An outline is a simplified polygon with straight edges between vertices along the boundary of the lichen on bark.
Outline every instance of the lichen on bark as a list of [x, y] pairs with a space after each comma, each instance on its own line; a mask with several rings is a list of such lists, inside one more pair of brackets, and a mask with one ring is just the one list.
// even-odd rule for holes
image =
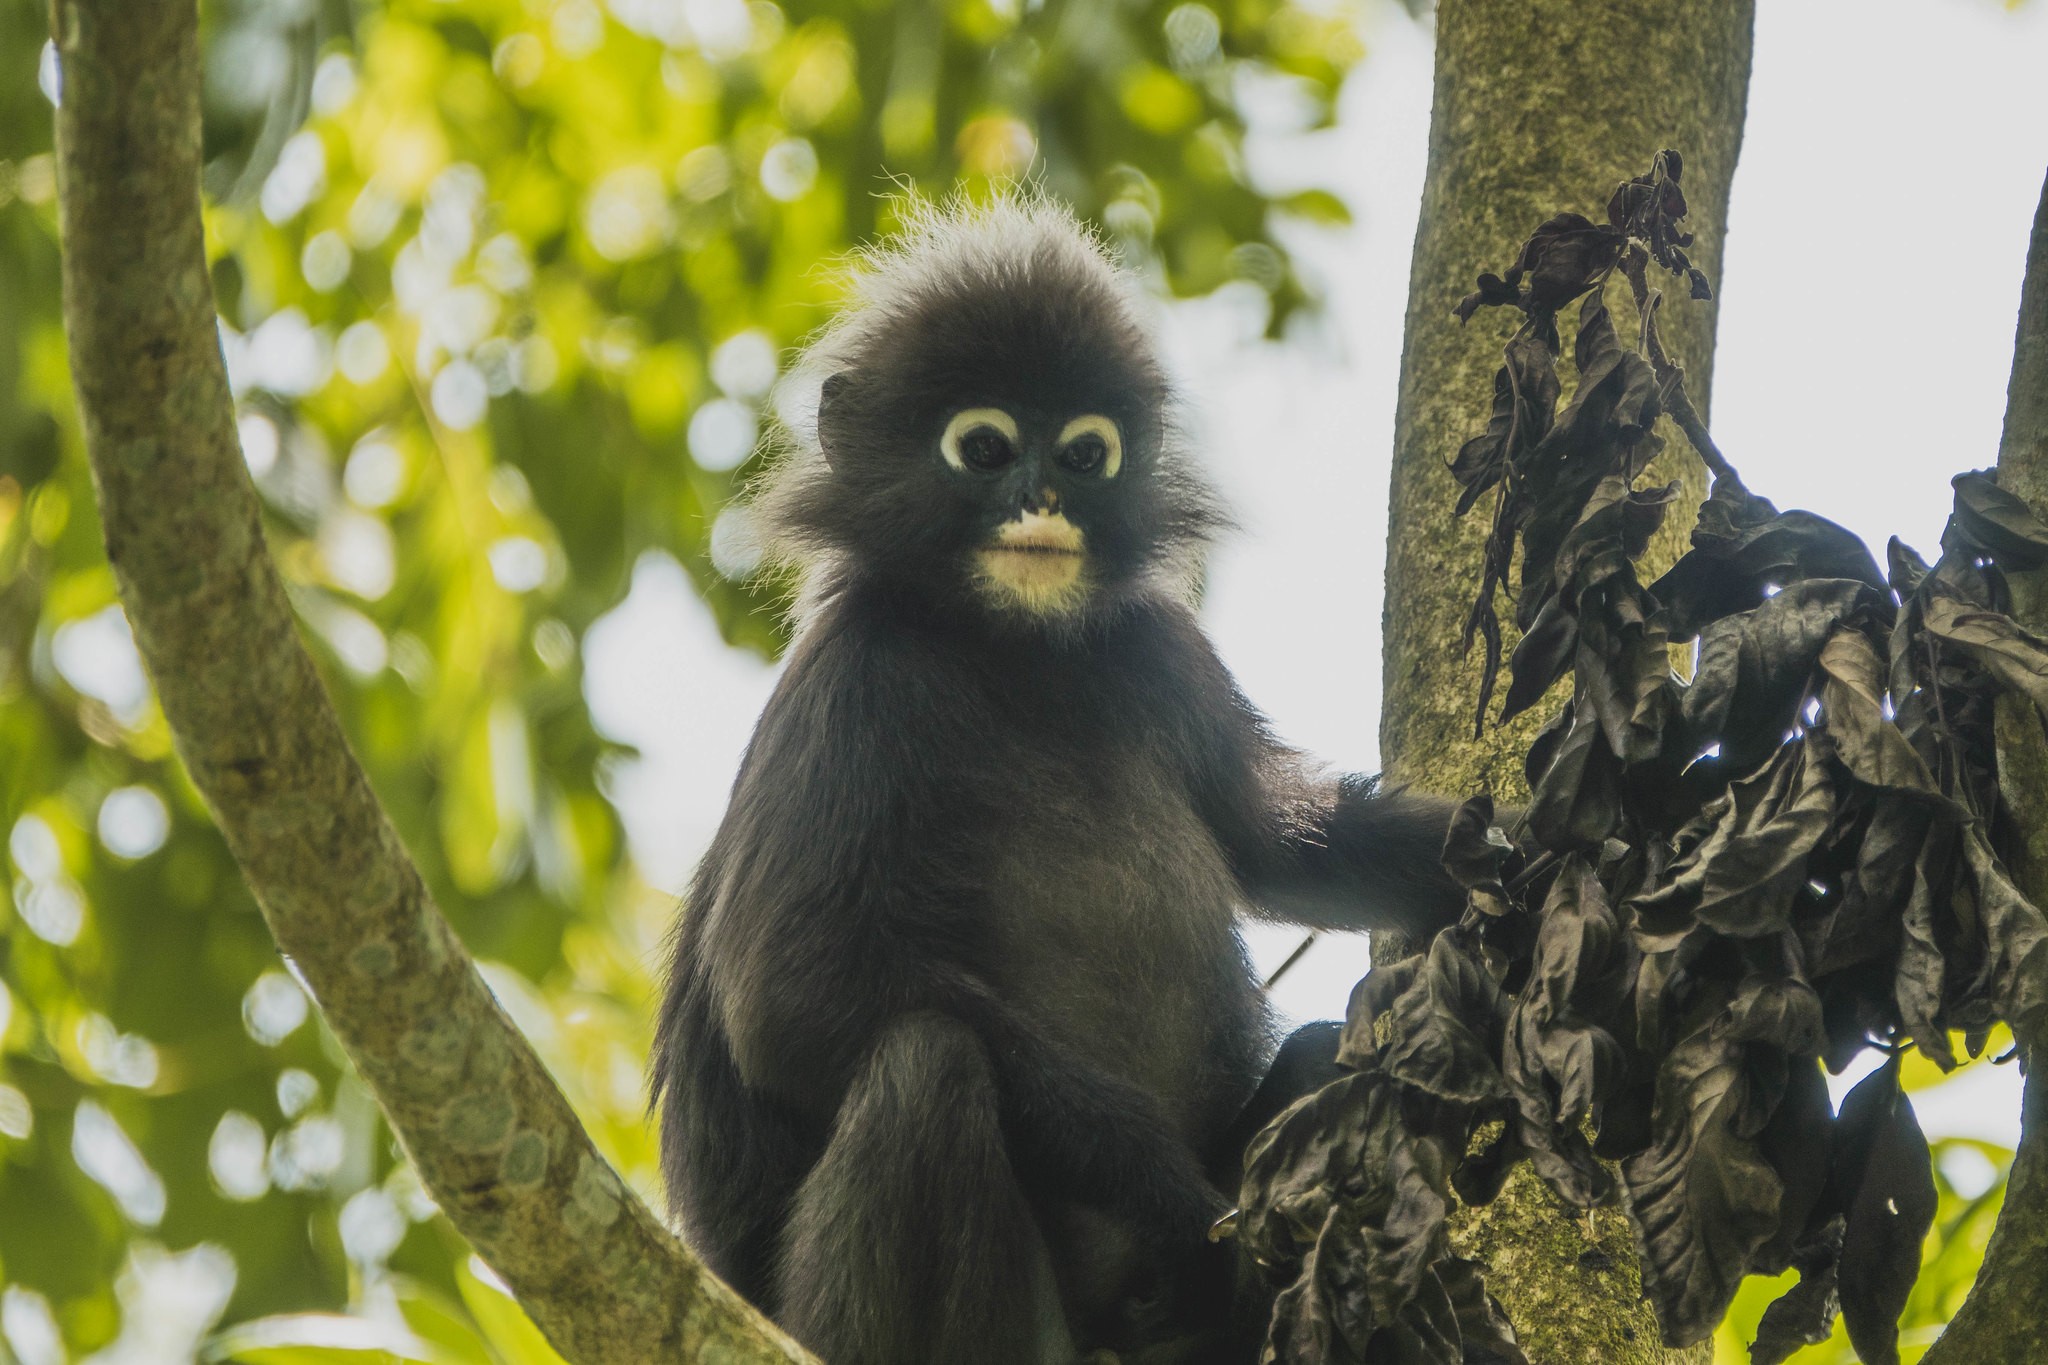
[[1610, 1365], [1710, 1365], [1714, 1350], [1710, 1340], [1679, 1351], [1663, 1347], [1644, 1302], [1632, 1231], [1622, 1211], [1604, 1207], [1584, 1216], [1569, 1208], [1525, 1164], [1515, 1171], [1493, 1202], [1479, 1209], [1461, 1208], [1452, 1219], [1451, 1242], [1455, 1254], [1486, 1265], [1488, 1287], [1506, 1304], [1524, 1351], [1539, 1365], [1597, 1361]]
[[[1383, 759], [1393, 778], [1460, 798], [1485, 786], [1511, 799], [1521, 792], [1520, 761], [1543, 715], [1472, 737], [1480, 651], [1464, 656], [1455, 646], [1474, 592], [1486, 525], [1479, 513], [1455, 519], [1456, 489], [1446, 468], [1462, 442], [1481, 428], [1509, 321], [1484, 312], [1464, 326], [1451, 313], [1480, 271], [1504, 267], [1534, 226], [1567, 207], [1597, 216], [1609, 187], [1644, 170], [1661, 147], [1683, 153], [1696, 264], [1718, 280], [1729, 187], [1739, 147], [1750, 65], [1750, 0], [1717, 0], [1676, 10], [1652, 0], [1586, 6], [1563, 0], [1446, 0], [1439, 10], [1429, 163], [1411, 272], [1396, 426], [1384, 623]], [[1703, 414], [1709, 403], [1716, 304], [1673, 298], [1659, 320], [1668, 347], [1686, 369], [1688, 390]], [[1677, 507], [1696, 505], [1703, 490], [1702, 468], [1676, 430], [1664, 423], [1667, 449], [1648, 477], [1684, 483]], [[1690, 527], [1674, 516], [1655, 540], [1643, 568], [1652, 575], [1676, 560]]]

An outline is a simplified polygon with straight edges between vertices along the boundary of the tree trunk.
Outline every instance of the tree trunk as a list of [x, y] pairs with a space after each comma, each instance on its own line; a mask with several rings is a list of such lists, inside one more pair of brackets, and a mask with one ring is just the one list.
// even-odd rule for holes
[[195, 0], [52, 0], [51, 20], [64, 80], [57, 124], [66, 334], [107, 547], [127, 615], [183, 761], [233, 852], [281, 949], [291, 957], [441, 1209], [506, 1281], [559, 1352], [582, 1365], [718, 1359], [741, 1363], [810, 1359], [679, 1245], [598, 1153], [544, 1067], [502, 1012], [430, 896], [355, 760], [307, 651], [266, 548], [257, 499], [240, 451], [204, 252], [200, 207], [200, 54]]
[[[1613, 184], [1647, 170], [1659, 148], [1682, 152], [1696, 263], [1718, 282], [1729, 189], [1741, 138], [1751, 56], [1752, 0], [1718, 0], [1677, 8], [1652, 0], [1586, 5], [1564, 0], [1444, 0], [1439, 11], [1429, 161], [1412, 267], [1395, 437], [1384, 627], [1383, 762], [1396, 779], [1450, 795], [1520, 790], [1520, 762], [1539, 717], [1472, 737], [1481, 658], [1454, 647], [1474, 591], [1486, 525], [1481, 512], [1453, 519], [1456, 489], [1445, 468], [1464, 440], [1482, 429], [1509, 320], [1484, 311], [1464, 326], [1451, 313], [1481, 270], [1501, 270], [1537, 223], [1568, 207], [1597, 217]], [[1703, 416], [1708, 407], [1717, 304], [1673, 298], [1659, 320], [1668, 347], [1687, 370], [1687, 389]], [[1685, 481], [1679, 506], [1694, 506], [1703, 490], [1703, 468], [1667, 421], [1669, 447], [1650, 477]], [[1658, 573], [1680, 554], [1689, 528], [1674, 518], [1653, 545], [1644, 567]]]
[[[1481, 659], [1457, 650], [1487, 530], [1483, 514], [1455, 521], [1456, 488], [1445, 467], [1464, 440], [1482, 429], [1506, 324], [1486, 312], [1462, 328], [1451, 312], [1482, 269], [1501, 270], [1536, 224], [1567, 207], [1596, 216], [1613, 184], [1646, 170], [1661, 147], [1682, 152], [1697, 264], [1718, 281], [1728, 193], [1740, 143], [1750, 64], [1753, 0], [1708, 0], [1682, 8], [1647, 0], [1586, 5], [1567, 0], [1444, 0], [1439, 10], [1429, 164], [1413, 261], [1396, 429], [1384, 625], [1383, 758], [1392, 779], [1457, 798], [1486, 787], [1512, 800], [1524, 793], [1519, 764], [1541, 715], [1472, 737]], [[1621, 1213], [1605, 1209], [1588, 1221], [1568, 1211], [1524, 1166], [1487, 1211], [1460, 1219], [1456, 1249], [1490, 1264], [1489, 1281], [1537, 1365], [1626, 1365], [1710, 1359], [1710, 1344], [1675, 1353], [1661, 1348], [1653, 1314], [1641, 1297], [1632, 1237]], [[1698, 407], [1707, 408], [1715, 305], [1674, 299], [1660, 321]], [[1650, 477], [1684, 480], [1683, 507], [1696, 504], [1705, 482], [1699, 461], [1667, 425], [1669, 447]], [[1677, 558], [1689, 528], [1668, 523], [1645, 564], [1653, 574]]]
[[[2035, 1293], [2048, 1282], [2048, 1116], [2048, 1083], [2039, 1070], [2044, 1057], [2044, 1038], [2022, 1036], [2023, 1062], [2029, 1067], [2022, 1112], [2022, 1134], [1998, 1222], [1970, 1296], [1924, 1360], [1923, 1365], [1972, 1365], [1976, 1362], [2048, 1360], [2048, 1324]], [[2030, 239], [1997, 473], [2000, 485], [2026, 499], [2036, 515], [2048, 520], [2048, 181], [2044, 184]], [[2038, 905], [2048, 905], [2048, 742], [2044, 742], [2042, 719], [2016, 697], [2001, 697], [1998, 721], [2000, 782], [2025, 838], [2024, 859], [2017, 868], [2022, 891]], [[2048, 631], [2048, 571], [2011, 574], [2015, 617], [2036, 633]]]

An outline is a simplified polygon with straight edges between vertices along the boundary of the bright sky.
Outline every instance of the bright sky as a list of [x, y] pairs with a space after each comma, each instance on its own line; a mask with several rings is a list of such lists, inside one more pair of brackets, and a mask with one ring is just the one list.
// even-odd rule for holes
[[[1768, 0], [1759, 6], [1751, 105], [1731, 209], [1712, 420], [1719, 441], [1760, 494], [1834, 517], [1881, 548], [1890, 533], [1934, 554], [1955, 472], [1995, 461], [2027, 235], [2048, 154], [2048, 2], [2011, 12], [1993, 0], [1861, 0], [1851, 11], [1823, 0]], [[1274, 184], [1330, 183], [1355, 207], [1354, 228], [1301, 234], [1297, 256], [1322, 282], [1331, 307], [1315, 335], [1279, 348], [1261, 345], [1241, 297], [1178, 305], [1170, 356], [1199, 409], [1209, 461], [1245, 529], [1214, 561], [1203, 617], [1225, 660], [1284, 737], [1350, 770], [1376, 768], [1386, 494], [1408, 264], [1425, 162], [1431, 51], [1429, 32], [1388, 4], [1370, 27], [1371, 55], [1349, 83], [1335, 130], [1259, 138], [1250, 159]], [[630, 599], [588, 638], [588, 695], [601, 727], [643, 751], [616, 784], [639, 865], [654, 884], [679, 890], [716, 825], [742, 748], [774, 677], [769, 667], [727, 648], [673, 562], [651, 557], [637, 570]], [[2017, 1140], [2018, 1077], [2005, 1068], [1977, 1068], [1916, 1100], [1929, 1132]], [[1366, 960], [1361, 940], [1321, 941], [1275, 989], [1279, 1008], [1294, 1018], [1338, 1017]], [[1824, 213], [1850, 228], [1819, 269], [1773, 225], [1818, 222]], [[1249, 940], [1267, 970], [1300, 942], [1294, 931], [1255, 928]]]

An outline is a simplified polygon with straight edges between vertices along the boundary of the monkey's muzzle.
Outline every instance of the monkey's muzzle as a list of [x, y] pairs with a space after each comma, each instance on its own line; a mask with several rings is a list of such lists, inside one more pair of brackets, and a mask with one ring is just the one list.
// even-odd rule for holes
[[1056, 609], [1080, 587], [1086, 557], [1083, 532], [1059, 513], [1029, 512], [1001, 527], [992, 541], [977, 554], [981, 575], [994, 587], [1020, 605], [1042, 610]]

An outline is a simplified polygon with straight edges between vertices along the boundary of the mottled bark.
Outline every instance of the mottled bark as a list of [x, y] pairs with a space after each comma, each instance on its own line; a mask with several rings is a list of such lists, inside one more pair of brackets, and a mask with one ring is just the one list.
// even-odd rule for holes
[[[1481, 653], [1461, 656], [1456, 644], [1476, 587], [1486, 527], [1483, 507], [1461, 522], [1451, 517], [1457, 490], [1445, 467], [1465, 439], [1483, 429], [1502, 342], [1513, 320], [1486, 311], [1462, 327], [1451, 313], [1480, 270], [1503, 268], [1535, 225], [1565, 208], [1598, 216], [1614, 183], [1647, 169], [1659, 148], [1680, 150], [1696, 239], [1692, 258], [1718, 282], [1729, 188], [1740, 142], [1751, 54], [1752, 0], [1710, 0], [1679, 7], [1648, 0], [1589, 5], [1570, 0], [1444, 0], [1439, 9], [1429, 165], [1412, 267], [1397, 420], [1384, 619], [1385, 699], [1381, 749], [1390, 776], [1457, 798], [1486, 787], [1511, 799], [1524, 795], [1519, 763], [1546, 707], [1517, 724], [1472, 738]], [[1641, 1299], [1626, 1220], [1610, 1209], [1588, 1220], [1570, 1213], [1524, 1166], [1491, 1208], [1459, 1218], [1459, 1251], [1491, 1263], [1490, 1287], [1502, 1300], [1537, 1365], [1630, 1365], [1711, 1359], [1709, 1345], [1677, 1353], [1662, 1348], [1651, 1309]], [[1674, 289], [1661, 323], [1699, 409], [1707, 410], [1715, 305], [1687, 301]], [[1684, 479], [1688, 508], [1703, 491], [1703, 467], [1667, 422], [1668, 451], [1651, 471], [1652, 480]], [[1663, 530], [1649, 557], [1652, 571], [1675, 560], [1689, 528], [1680, 516]]]
[[[1465, 439], [1484, 429], [1502, 344], [1517, 318], [1489, 309], [1462, 326], [1451, 311], [1482, 269], [1502, 270], [1536, 224], [1567, 208], [1598, 218], [1614, 183], [1647, 170], [1660, 147], [1680, 150], [1696, 243], [1690, 255], [1718, 284], [1729, 188], [1740, 140], [1750, 63], [1752, 0], [1715, 0], [1679, 7], [1655, 0], [1445, 0], [1439, 10], [1429, 163], [1412, 266], [1396, 427], [1384, 631], [1385, 708], [1381, 728], [1383, 762], [1397, 779], [1460, 797], [1486, 786], [1511, 797], [1521, 792], [1520, 759], [1547, 710], [1540, 706], [1523, 722], [1471, 739], [1481, 651], [1461, 657], [1456, 642], [1477, 585], [1488, 502], [1460, 521], [1451, 515], [1458, 492], [1445, 466]], [[1692, 302], [1670, 289], [1660, 326], [1701, 413], [1708, 409], [1716, 304]], [[1684, 479], [1680, 509], [1697, 504], [1703, 468], [1667, 421], [1668, 451], [1650, 471], [1650, 480]], [[1682, 509], [1653, 545], [1648, 566], [1657, 572], [1677, 558], [1690, 526]]]
[[2048, 509], [2048, 184], [2044, 184], [2043, 193], [2032, 228], [2023, 284], [2008, 398], [1998, 462], [1999, 484], [2025, 498], [2038, 513]]
[[809, 1359], [687, 1253], [600, 1157], [547, 1072], [498, 1007], [430, 897], [354, 758], [297, 629], [262, 536], [257, 499], [240, 455], [201, 237], [199, 63], [195, 0], [52, 0], [51, 18], [64, 78], [57, 128], [67, 334], [107, 547], [131, 626], [187, 768], [213, 812], [283, 951], [291, 956], [435, 1198], [567, 1358], [592, 1365], [685, 1360], [784, 1361]]
[[[2038, 1290], [2048, 1283], [2048, 1082], [2040, 1071], [2046, 1040], [2038, 1036], [2021, 1038], [2028, 1071], [2022, 1117], [2022, 1139], [2010, 1175], [2003, 1208], [1977, 1279], [1963, 1307], [1924, 1358], [1924, 1365], [1974, 1365], [1978, 1362], [2048, 1360], [2048, 1320], [2042, 1313]], [[1999, 484], [2025, 498], [2038, 516], [2048, 518], [2048, 182], [2044, 185], [2030, 240], [1998, 468]], [[2038, 904], [2048, 904], [2048, 751], [2039, 717], [2018, 697], [2001, 698], [1998, 729], [2001, 786], [2025, 838], [2024, 857], [2018, 868], [2022, 889]], [[2048, 571], [2014, 576], [2015, 615], [2037, 632], [2048, 630]]]

